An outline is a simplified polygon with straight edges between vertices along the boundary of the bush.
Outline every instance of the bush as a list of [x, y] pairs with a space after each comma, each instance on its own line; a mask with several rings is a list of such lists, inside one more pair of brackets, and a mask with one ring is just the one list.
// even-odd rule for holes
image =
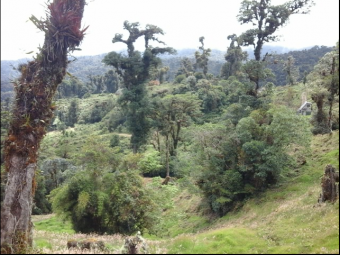
[[108, 115], [108, 120], [105, 122], [108, 124], [106, 124], [109, 131], [112, 132], [117, 129], [118, 132], [120, 132], [122, 131], [119, 131], [119, 127], [123, 125], [124, 124], [126, 120], [126, 116], [124, 116], [124, 115], [119, 109], [115, 108], [115, 109], [111, 111]]
[[183, 74], [176, 76], [175, 79], [174, 83], [180, 83], [187, 77]]
[[157, 151], [153, 149], [150, 149], [146, 151], [144, 155], [138, 163], [138, 166], [140, 170], [143, 174], [145, 176], [152, 177], [156, 176], [160, 176], [162, 174], [160, 171], [163, 167], [162, 163], [161, 165], [161, 160], [160, 153]]
[[311, 124], [313, 125], [313, 129], [312, 127], [311, 131], [314, 135], [321, 134], [327, 134], [331, 132], [331, 131], [328, 125], [328, 118], [326, 112], [322, 111], [323, 112], [318, 112], [314, 114], [313, 115], [311, 119]]
[[120, 140], [119, 135], [116, 134], [112, 136], [110, 140], [110, 147], [114, 147], [119, 146], [120, 142]]
[[205, 78], [204, 74], [200, 72], [196, 72], [195, 74], [194, 72], [194, 75], [196, 79], [197, 80], [204, 79]]
[[148, 191], [144, 189], [142, 179], [136, 171], [117, 171], [113, 173], [100, 173], [95, 176], [88, 171], [80, 171], [66, 184], [52, 191], [51, 195], [53, 211], [60, 215], [71, 219], [72, 224], [75, 231], [85, 233], [97, 233], [102, 234], [106, 232], [109, 234], [120, 233], [129, 235], [139, 230], [143, 232], [146, 229], [152, 229], [153, 225], [157, 223], [157, 219], [151, 216], [155, 206], [150, 197]]
[[46, 193], [45, 178], [39, 171], [36, 172], [36, 177], [37, 187], [34, 195], [32, 213], [34, 215], [46, 214], [51, 213], [51, 205], [47, 199], [46, 197]]

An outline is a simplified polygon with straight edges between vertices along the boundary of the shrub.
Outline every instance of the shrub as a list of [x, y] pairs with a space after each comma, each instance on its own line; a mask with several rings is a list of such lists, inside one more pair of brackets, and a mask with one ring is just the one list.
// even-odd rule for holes
[[110, 147], [114, 147], [119, 146], [120, 142], [120, 140], [119, 135], [116, 134], [112, 136], [110, 140]]
[[180, 75], [179, 75], [175, 77], [175, 81], [173, 82], [177, 83], [180, 83], [187, 77], [183, 74], [182, 74]]
[[53, 211], [62, 216], [71, 219], [72, 224], [75, 231], [85, 233], [91, 233], [93, 232], [101, 234], [106, 233], [111, 234], [115, 233], [130, 234], [147, 229], [151, 229], [154, 224], [157, 224], [157, 220], [151, 216], [155, 206], [150, 197], [147, 190], [144, 189], [142, 179], [136, 171], [117, 171], [113, 173], [100, 173], [94, 177], [89, 171], [79, 171], [68, 183], [52, 191], [51, 195]]
[[161, 172], [160, 171], [163, 167], [162, 163], [161, 165], [161, 160], [160, 153], [157, 151], [153, 149], [148, 149], [150, 150], [147, 150], [141, 159], [138, 163], [138, 166], [140, 170], [144, 175], [145, 176], [154, 177], [152, 176], [157, 176], [161, 175]]

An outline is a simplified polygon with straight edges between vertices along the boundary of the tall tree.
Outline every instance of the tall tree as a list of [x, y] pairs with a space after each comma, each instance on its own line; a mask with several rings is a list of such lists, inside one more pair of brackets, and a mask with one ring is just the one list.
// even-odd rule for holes
[[[317, 108], [317, 112], [312, 118], [312, 124], [314, 125], [313, 134], [326, 133], [332, 132], [333, 124], [338, 125], [338, 119], [336, 122], [336, 117], [333, 112], [333, 104], [338, 100], [336, 96], [339, 96], [339, 43], [338, 41], [334, 51], [327, 53], [320, 59], [318, 64], [314, 67], [314, 71], [310, 75], [313, 81], [312, 86], [314, 87], [311, 95], [312, 99], [316, 104]], [[329, 103], [328, 117], [323, 107]]]
[[104, 77], [100, 75], [94, 75], [96, 76], [90, 75], [88, 77], [90, 81], [90, 85], [93, 90], [94, 95], [95, 94], [99, 94], [103, 92], [105, 90]]
[[[124, 40], [122, 34], [116, 34], [112, 41], [114, 43], [121, 42], [127, 45], [127, 50], [128, 56], [123, 56], [121, 53], [111, 52], [102, 60], [106, 64], [115, 67], [117, 73], [123, 78], [125, 89], [119, 100], [122, 108], [126, 110], [128, 127], [132, 134], [131, 141], [134, 153], [137, 153], [139, 147], [146, 142], [147, 137], [150, 127], [147, 117], [148, 107], [147, 93], [144, 84], [150, 77], [150, 71], [156, 68], [161, 64], [161, 60], [157, 56], [157, 55], [166, 53], [173, 54], [177, 51], [170, 47], [153, 47], [149, 45], [150, 41], [157, 41], [158, 43], [165, 44], [155, 36], [159, 34], [163, 35], [164, 33], [162, 29], [154, 25], [146, 25], [146, 29], [139, 29], [139, 22], [131, 23], [124, 21], [124, 27], [129, 33], [128, 39]], [[145, 50], [143, 55], [138, 51], [135, 50], [134, 44], [139, 37], [144, 37], [145, 43]]]
[[197, 68], [202, 68], [204, 76], [206, 77], [208, 70], [208, 63], [211, 50], [210, 48], [206, 49], [204, 47], [204, 40], [205, 38], [203, 36], [199, 38], [199, 42], [201, 43], [201, 46], [198, 48], [203, 52], [201, 53], [198, 51], [195, 52], [196, 63], [195, 66]]
[[176, 75], [177, 76], [183, 74], [187, 77], [194, 74], [194, 68], [189, 58], [185, 57], [181, 59], [180, 67], [177, 72]]
[[68, 107], [67, 120], [67, 125], [71, 126], [69, 127], [74, 127], [74, 126], [77, 122], [78, 121], [78, 117], [79, 107], [77, 99], [73, 99], [70, 104], [69, 109]]
[[[166, 176], [170, 178], [170, 170], [169, 166], [170, 160], [170, 156], [175, 156], [179, 141], [181, 140], [180, 136], [182, 128], [189, 125], [192, 119], [199, 116], [201, 114], [200, 110], [200, 106], [202, 102], [196, 95], [186, 94], [180, 94], [176, 95], [168, 95], [158, 101], [157, 99], [152, 102], [153, 107], [152, 114], [153, 123], [155, 128], [156, 128], [157, 136], [160, 134], [165, 138], [166, 170]], [[158, 142], [158, 148], [160, 148], [159, 141]]]
[[109, 93], [115, 93], [119, 88], [120, 80], [119, 82], [119, 77], [116, 72], [112, 71], [114, 70], [109, 70], [109, 71], [105, 73], [104, 78], [104, 83], [106, 86], [106, 91]]
[[52, 101], [58, 86], [64, 78], [68, 61], [67, 56], [69, 51], [74, 51], [83, 39], [85, 30], [80, 28], [85, 4], [85, 0], [55, 0], [47, 6], [46, 20], [39, 20], [33, 15], [30, 19], [37, 27], [45, 33], [44, 43], [34, 60], [20, 66], [21, 75], [18, 80], [14, 82], [16, 97], [13, 113], [13, 119], [10, 124], [7, 138], [5, 142], [5, 163], [8, 176], [3, 204], [1, 211], [1, 253], [25, 253], [32, 244], [32, 229], [31, 216], [33, 196], [36, 188], [35, 172], [37, 164], [37, 156], [41, 140], [46, 133], [46, 128], [52, 118], [54, 109]]
[[[314, 0], [295, 0], [289, 1], [280, 5], [272, 5], [270, 0], [243, 0], [239, 11], [238, 20], [241, 24], [251, 24], [256, 28], [247, 30], [246, 32], [242, 33], [240, 37], [242, 46], [247, 46], [254, 45], [254, 55], [257, 62], [261, 61], [261, 54], [262, 48], [265, 42], [278, 41], [278, 36], [273, 34], [280, 28], [289, 22], [289, 17], [293, 14], [306, 14], [310, 12], [310, 8], [314, 5]], [[259, 89], [259, 77], [254, 81], [256, 84], [256, 91]], [[262, 61], [265, 61], [267, 54], [263, 57]]]
[[333, 114], [332, 109], [333, 111], [333, 105], [335, 101], [335, 95], [339, 96], [339, 40], [336, 45], [335, 50], [333, 53], [332, 57], [332, 61], [330, 75], [326, 86], [329, 93], [329, 97], [328, 100], [330, 104], [330, 106], [328, 114], [329, 116], [328, 121], [328, 125], [331, 131], [332, 129], [332, 122], [334, 117]]
[[237, 75], [237, 74], [240, 70], [242, 63], [242, 61], [245, 61], [248, 57], [248, 55], [246, 51], [242, 51], [238, 41], [239, 38], [235, 34], [227, 36], [228, 40], [231, 40], [230, 46], [228, 47], [227, 52], [224, 56], [227, 63], [226, 63], [222, 66], [221, 75], [226, 80], [231, 76]]
[[286, 80], [288, 85], [294, 85], [296, 82], [299, 76], [299, 72], [298, 68], [294, 66], [295, 62], [295, 59], [291, 54], [283, 64], [283, 69], [286, 73]]

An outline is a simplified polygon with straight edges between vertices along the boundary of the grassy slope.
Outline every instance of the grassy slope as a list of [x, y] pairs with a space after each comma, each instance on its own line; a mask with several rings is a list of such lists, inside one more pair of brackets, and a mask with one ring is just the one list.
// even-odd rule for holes
[[[320, 181], [325, 165], [330, 163], [339, 169], [339, 132], [335, 131], [332, 135], [318, 135], [313, 138], [312, 150], [305, 165], [299, 169], [297, 174], [287, 182], [255, 198], [248, 200], [244, 206], [238, 211], [230, 213], [223, 218], [208, 224], [204, 217], [198, 215], [195, 209], [199, 203], [199, 197], [185, 191], [180, 194], [176, 200], [176, 207], [167, 216], [178, 215], [170, 222], [174, 225], [169, 225], [169, 237], [157, 241], [150, 237], [147, 238], [151, 253], [187, 254], [240, 253], [268, 253], [273, 254], [286, 253], [339, 253], [339, 200], [334, 204], [327, 203], [317, 206], [317, 199], [321, 190]], [[70, 233], [70, 227], [53, 218], [40, 221], [36, 219], [35, 241], [36, 247], [40, 247], [43, 253], [66, 253], [66, 241], [72, 238], [86, 238], [85, 235]], [[94, 236], [99, 239], [107, 243], [111, 253], [118, 253], [120, 248], [123, 244], [123, 238], [118, 236]], [[189, 232], [172, 238], [171, 236], [184, 232]]]
[[[332, 164], [339, 170], [339, 132], [335, 131], [332, 135], [314, 135], [310, 153], [307, 157], [307, 163], [299, 168], [291, 170], [290, 178], [285, 178], [280, 185], [255, 198], [249, 199], [242, 208], [229, 214], [218, 220], [209, 220], [209, 215], [201, 215], [204, 210], [198, 190], [194, 187], [189, 191], [184, 189], [175, 199], [175, 207], [165, 212], [163, 224], [167, 230], [162, 239], [146, 235], [150, 249], [150, 253], [167, 253], [188, 254], [197, 253], [201, 254], [226, 253], [339, 253], [339, 202], [332, 204], [326, 203], [320, 206], [316, 203], [321, 190], [320, 179], [327, 164]], [[66, 242], [72, 238], [86, 238], [86, 236], [72, 233], [70, 226], [59, 221], [53, 217], [43, 220], [36, 216], [35, 241], [36, 247], [45, 253], [67, 253]], [[70, 151], [71, 156], [80, 149], [88, 134], [95, 134], [101, 137], [108, 144], [111, 134], [99, 130], [100, 123], [89, 125], [76, 125], [73, 136], [68, 138], [72, 149]], [[301, 105], [301, 93], [305, 88], [295, 86], [289, 90], [283, 87], [277, 88], [274, 104], [284, 104], [295, 109]], [[42, 147], [44, 158], [54, 155], [52, 149], [61, 137], [61, 132], [52, 132], [47, 135]], [[119, 249], [123, 244], [123, 238], [118, 235], [115, 236], [95, 236], [96, 238], [104, 241], [109, 248], [109, 253], [119, 253]], [[127, 146], [129, 137], [120, 134]], [[105, 97], [95, 96], [92, 100], [102, 101]]]
[[299, 174], [288, 182], [255, 198], [251, 199], [237, 212], [230, 213], [213, 224], [210, 229], [197, 234], [189, 234], [174, 238], [165, 243], [169, 253], [176, 253], [180, 254], [197, 253], [209, 254], [214, 253], [269, 253], [273, 254], [286, 253], [339, 253], [339, 200], [334, 204], [326, 203], [318, 206], [317, 201], [320, 191], [320, 178], [323, 173], [325, 165], [331, 163], [339, 170], [339, 131], [330, 135], [318, 135], [313, 138], [312, 151], [306, 165], [299, 169]]

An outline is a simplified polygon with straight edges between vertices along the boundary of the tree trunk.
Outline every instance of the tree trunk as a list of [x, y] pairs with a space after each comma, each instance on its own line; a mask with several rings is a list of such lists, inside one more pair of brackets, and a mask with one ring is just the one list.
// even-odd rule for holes
[[329, 201], [333, 203], [336, 201], [339, 195], [338, 192], [338, 188], [336, 182], [339, 182], [339, 172], [336, 172], [334, 167], [331, 165], [327, 165], [325, 169], [324, 175], [322, 178], [321, 182], [322, 192], [320, 195], [319, 202], [322, 202]]
[[26, 253], [32, 245], [32, 231], [31, 214], [34, 194], [36, 185], [35, 174], [38, 152], [41, 140], [46, 133], [46, 128], [53, 116], [54, 107], [51, 105], [54, 95], [66, 72], [68, 50], [73, 50], [82, 40], [86, 29], [80, 30], [80, 26], [84, 8], [85, 0], [54, 0], [48, 7], [49, 12], [45, 21], [37, 20], [33, 15], [30, 19], [39, 29], [45, 32], [45, 40], [44, 45], [35, 60], [23, 65], [19, 66], [21, 76], [14, 84], [16, 95], [15, 105], [13, 111], [13, 119], [10, 125], [4, 148], [6, 170], [8, 175], [3, 204], [1, 211], [1, 253]]
[[[32, 232], [31, 215], [34, 189], [35, 184], [34, 181], [36, 164], [32, 163], [26, 166], [26, 157], [19, 155], [13, 155], [11, 158], [11, 168], [8, 174], [8, 179], [5, 192], [5, 197], [3, 202], [3, 206], [1, 214], [1, 253], [15, 253], [19, 251], [26, 251], [26, 247], [32, 245]], [[3, 242], [8, 240], [7, 245], [4, 245]]]

